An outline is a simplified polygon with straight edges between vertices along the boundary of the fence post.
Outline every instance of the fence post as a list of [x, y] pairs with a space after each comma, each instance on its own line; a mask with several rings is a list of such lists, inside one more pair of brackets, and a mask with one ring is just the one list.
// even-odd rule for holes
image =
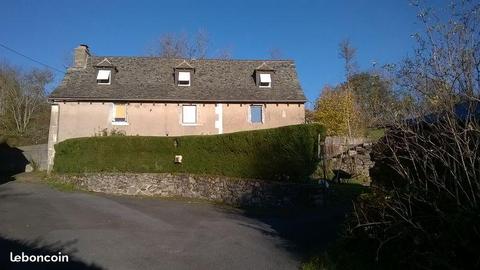
[[321, 136], [322, 135], [318, 134], [317, 143], [318, 147], [317, 152], [317, 158], [319, 158], [320, 160], [321, 156], [321, 149], [322, 145]]
[[317, 155], [319, 159], [321, 159], [322, 164], [323, 178], [325, 181], [326, 177], [326, 148], [325, 141], [322, 141], [321, 136], [319, 133], [318, 138], [318, 151]]

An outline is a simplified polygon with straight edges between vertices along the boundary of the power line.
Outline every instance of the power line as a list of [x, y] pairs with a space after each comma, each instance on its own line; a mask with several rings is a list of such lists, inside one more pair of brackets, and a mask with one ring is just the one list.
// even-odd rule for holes
[[5, 49], [10, 51], [27, 59], [41, 65], [53, 70], [60, 73], [65, 74], [65, 72], [58, 69], [49, 65], [43, 63], [32, 58], [17, 51], [1, 43], [0, 42], [0, 47], [2, 47]]

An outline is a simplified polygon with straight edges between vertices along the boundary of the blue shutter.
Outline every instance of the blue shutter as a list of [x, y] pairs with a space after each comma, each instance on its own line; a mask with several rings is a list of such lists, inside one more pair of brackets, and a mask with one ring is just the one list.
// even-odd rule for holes
[[251, 113], [251, 122], [254, 123], [262, 123], [262, 106], [260, 105], [253, 105], [250, 107]]

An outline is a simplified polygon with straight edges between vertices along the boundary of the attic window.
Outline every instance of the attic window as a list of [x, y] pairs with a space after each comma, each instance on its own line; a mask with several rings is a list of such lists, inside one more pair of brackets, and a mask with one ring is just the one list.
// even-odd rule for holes
[[111, 70], [99, 70], [97, 76], [97, 83], [99, 84], [103, 84], [107, 85], [111, 84]]
[[190, 86], [191, 75], [189, 71], [179, 71], [178, 74], [178, 85], [181, 86]]
[[261, 73], [260, 76], [260, 81], [259, 86], [262, 87], [267, 87], [265, 88], [271, 87], [271, 74], [267, 73]]

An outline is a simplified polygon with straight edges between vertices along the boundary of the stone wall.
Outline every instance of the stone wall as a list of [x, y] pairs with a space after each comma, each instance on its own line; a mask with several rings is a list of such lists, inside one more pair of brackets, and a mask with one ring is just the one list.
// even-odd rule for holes
[[136, 195], [170, 197], [180, 197], [207, 200], [242, 206], [281, 207], [289, 207], [299, 205], [315, 205], [323, 203], [323, 191], [319, 185], [311, 184], [284, 183], [250, 179], [243, 179], [218, 176], [161, 173], [157, 174], [146, 173], [142, 174], [126, 173], [109, 173], [105, 174], [60, 175], [56, 176], [60, 181], [71, 183], [85, 190], [120, 195]]
[[372, 147], [372, 143], [362, 143], [336, 156], [332, 157], [330, 161], [332, 170], [335, 171], [348, 174], [350, 178], [354, 177], [359, 178], [365, 182], [365, 184], [369, 184], [370, 180], [370, 175], [369, 170], [373, 167], [374, 163], [371, 159], [370, 154]]
[[331, 158], [339, 155], [355, 147], [364, 143], [368, 142], [367, 138], [361, 137], [357, 137], [335, 136], [327, 136], [323, 142], [324, 148], [324, 154], [327, 158]]
[[369, 185], [371, 181], [370, 176], [370, 168], [372, 168], [374, 164], [370, 157], [370, 153], [372, 149], [372, 143], [365, 138], [332, 137], [326, 137], [326, 138], [322, 145], [319, 155], [326, 163], [321, 162], [318, 164], [319, 168], [319, 171], [323, 172], [324, 168], [322, 167], [326, 166], [326, 175], [333, 175], [333, 180], [341, 182], [353, 178], [360, 180], [364, 185]]

